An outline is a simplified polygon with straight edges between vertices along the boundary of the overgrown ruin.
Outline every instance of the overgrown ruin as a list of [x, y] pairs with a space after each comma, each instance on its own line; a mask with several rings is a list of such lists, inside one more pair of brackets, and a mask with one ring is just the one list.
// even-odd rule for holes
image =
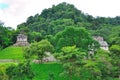
[[29, 44], [27, 40], [27, 36], [23, 34], [18, 34], [16, 44], [15, 42], [14, 46], [29, 46]]
[[99, 36], [93, 36], [94, 39], [99, 42], [100, 46], [100, 48], [108, 51], [108, 43], [105, 41], [104, 41], [103, 37]]

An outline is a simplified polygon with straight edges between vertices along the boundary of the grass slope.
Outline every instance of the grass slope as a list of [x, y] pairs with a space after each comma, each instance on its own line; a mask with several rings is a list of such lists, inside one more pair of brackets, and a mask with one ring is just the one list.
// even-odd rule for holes
[[22, 49], [24, 48], [20, 47], [15, 47], [11, 46], [11, 47], [6, 48], [1, 51], [0, 52], [0, 59], [9, 59], [22, 60], [24, 59], [23, 55], [24, 53]]
[[60, 74], [63, 70], [62, 66], [60, 64], [56, 63], [48, 63], [44, 64], [32, 64], [32, 67], [33, 71], [35, 74], [36, 75], [33, 80], [51, 80], [49, 78], [49, 74], [52, 73], [54, 74], [55, 79], [53, 80], [70, 80], [67, 78], [62, 77], [64, 76], [60, 76]]
[[[32, 63], [32, 65], [31, 63], [32, 69], [35, 74], [35, 76], [33, 80], [51, 80], [49, 78], [49, 74], [52, 73], [54, 74], [55, 79], [53, 80], [69, 80], [69, 78], [64, 76], [60, 76], [60, 73], [64, 71], [62, 67], [63, 66], [57, 63], [50, 63], [40, 64], [36, 64]], [[23, 54], [24, 54], [23, 50], [22, 49], [24, 48], [20, 47], [16, 47], [10, 46], [12, 47], [5, 48], [4, 50], [0, 51], [0, 60], [7, 59], [23, 60], [24, 60]], [[11, 62], [5, 63], [1, 63], [0, 61], [0, 71], [3, 70], [3, 66], [4, 68], [4, 69], [11, 65], [12, 64], [16, 64], [14, 63], [9, 63]], [[78, 79], [74, 79], [72, 80], [76, 80]]]

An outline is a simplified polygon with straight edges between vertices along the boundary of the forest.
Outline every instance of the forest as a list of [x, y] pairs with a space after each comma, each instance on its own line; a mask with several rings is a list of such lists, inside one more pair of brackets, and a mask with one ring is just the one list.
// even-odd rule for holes
[[[76, 8], [74, 5], [63, 2], [57, 5], [53, 5], [51, 8], [45, 9], [40, 13], [42, 14], [37, 14], [33, 16], [29, 16], [25, 22], [18, 25], [16, 30], [11, 27], [4, 26], [4, 22], [0, 21], [0, 59], [2, 59], [4, 53], [3, 51], [14, 44], [16, 42], [16, 38], [18, 34], [24, 34], [28, 36], [28, 41], [31, 45], [27, 47], [23, 47], [23, 52], [21, 52], [23, 56], [19, 58], [20, 62], [20, 63], [15, 64], [13, 63], [8, 65], [3, 69], [0, 62], [0, 80], [119, 80], [120, 78], [120, 16], [112, 17], [94, 17], [91, 15], [84, 13]], [[108, 51], [104, 50], [100, 48], [100, 44], [95, 40], [94, 41], [93, 36], [99, 36], [103, 37], [105, 41], [107, 41], [109, 49]], [[44, 63], [42, 60], [46, 55], [45, 54], [46, 51], [51, 53], [58, 61], [56, 62]], [[31, 60], [36, 59], [41, 60], [41, 64], [33, 64]], [[37, 68], [42, 69], [37, 73], [40, 74], [38, 78], [37, 75], [35, 72]], [[93, 51], [94, 54], [89, 54], [90, 51]], [[39, 77], [42, 76], [47, 76], [47, 78], [45, 78]], [[48, 71], [41, 71], [45, 69], [46, 67]], [[54, 67], [53, 71], [52, 72], [52, 67]], [[54, 68], [55, 70], [57, 72], [54, 72]], [[49, 69], [51, 69], [50, 73]], [[14, 55], [9, 55], [12, 56]], [[11, 58], [6, 58], [9, 59]], [[45, 73], [47, 74], [42, 74]], [[63, 77], [58, 77], [61, 76]]]

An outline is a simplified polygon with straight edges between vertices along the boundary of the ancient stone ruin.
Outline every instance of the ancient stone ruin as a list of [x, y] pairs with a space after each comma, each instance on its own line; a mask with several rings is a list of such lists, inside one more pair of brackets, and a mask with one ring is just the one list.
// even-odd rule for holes
[[[45, 56], [42, 60], [43, 63], [48, 62], [56, 62], [57, 61], [55, 57], [49, 52], [45, 52], [46, 56], [46, 58]], [[40, 64], [41, 62], [41, 60], [35, 60], [37, 59], [33, 60], [33, 63]]]
[[27, 40], [27, 36], [23, 34], [18, 34], [16, 43], [12, 46], [28, 46], [29, 44]]
[[108, 51], [108, 45], [106, 41], [104, 41], [103, 37], [99, 36], [94, 36], [93, 38], [97, 41], [99, 42], [100, 46], [100, 48]]

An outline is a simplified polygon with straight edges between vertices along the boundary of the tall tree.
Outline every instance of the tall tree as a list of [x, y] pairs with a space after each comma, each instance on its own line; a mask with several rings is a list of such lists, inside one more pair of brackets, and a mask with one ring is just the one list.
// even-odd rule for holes
[[62, 73], [64, 74], [68, 74], [69, 76], [69, 80], [73, 80], [73, 75], [75, 78], [77, 74], [78, 76], [79, 67], [82, 66], [83, 66], [84, 62], [83, 61], [86, 54], [85, 52], [80, 52], [78, 48], [75, 47], [77, 46], [65, 46], [67, 47], [63, 47], [61, 52], [60, 53], [56, 53], [55, 55], [57, 58], [58, 59], [59, 59], [63, 66], [63, 68], [66, 70]]
[[53, 41], [55, 41], [53, 43], [57, 50], [59, 50], [63, 47], [68, 46], [72, 46], [76, 45], [77, 48], [82, 48], [84, 50], [89, 51], [88, 45], [90, 48], [94, 43], [95, 45], [93, 46], [97, 48], [98, 46], [96, 41], [92, 39], [92, 38], [85, 28], [81, 28], [75, 27], [71, 26], [73, 27], [70, 26], [68, 27], [64, 30], [56, 34]]
[[29, 59], [30, 57], [34, 55], [38, 57], [37, 58], [39, 61], [40, 59], [42, 63], [42, 59], [46, 56], [45, 52], [53, 52], [54, 50], [54, 48], [49, 41], [45, 40], [42, 40], [42, 41], [34, 43], [33, 43], [28, 47], [24, 50], [26, 51], [25, 57]]
[[0, 49], [3, 48], [4, 48], [12, 44], [13, 42], [12, 41], [14, 30], [12, 28], [8, 27], [9, 28], [5, 27], [1, 22], [0, 25]]
[[110, 48], [111, 53], [112, 51], [111, 57], [112, 55], [112, 62], [115, 68], [113, 74], [114, 77], [119, 77], [120, 79], [120, 67], [119, 69], [120, 65], [120, 46], [118, 45], [112, 45]]

